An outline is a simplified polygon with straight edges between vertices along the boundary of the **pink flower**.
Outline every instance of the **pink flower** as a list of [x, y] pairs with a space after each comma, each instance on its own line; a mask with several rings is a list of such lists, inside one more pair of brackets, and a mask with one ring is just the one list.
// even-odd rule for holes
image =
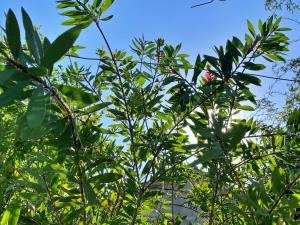
[[205, 78], [203, 79], [207, 82], [210, 82], [216, 79], [216, 76], [212, 73], [208, 71], [206, 71], [203, 77]]

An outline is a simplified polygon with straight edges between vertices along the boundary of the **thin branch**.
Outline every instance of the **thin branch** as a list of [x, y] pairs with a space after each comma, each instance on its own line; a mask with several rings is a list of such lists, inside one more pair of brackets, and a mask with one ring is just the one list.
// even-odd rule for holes
[[[265, 78], [270, 79], [281, 81], [294, 82], [300, 82], [300, 80], [298, 79], [291, 79], [278, 77], [274, 77], [269, 75], [256, 74], [246, 73], [253, 76]], [[86, 57], [82, 56], [78, 56], [67, 54], [65, 55], [67, 56], [79, 59], [88, 60], [99, 61], [104, 60], [100, 58]], [[156, 63], [150, 63], [153, 65], [158, 65], [162, 67], [164, 66], [164, 65], [160, 65]], [[142, 64], [146, 62], [138, 61], [137, 63]], [[122, 60], [116, 60], [116, 62], [120, 61]], [[169, 65], [165, 65], [167, 67], [169, 67]], [[194, 69], [193, 67], [190, 69]], [[132, 62], [134, 61], [129, 61]]]
[[252, 74], [246, 73], [253, 76], [265, 78], [270, 79], [281, 81], [297, 82], [300, 82], [300, 80], [295, 79], [291, 79], [276, 77], [269, 76], [265, 75], [257, 74]]
[[[156, 152], [153, 156], [153, 158], [151, 164], [149, 168], [153, 168], [156, 158], [158, 157], [165, 143], [168, 139], [168, 136], [185, 120], [187, 116], [188, 116], [195, 110], [213, 96], [216, 92], [222, 88], [223, 88], [223, 85], [222, 85], [217, 88], [216, 88], [214, 92], [213, 92], [209, 95], [205, 96], [205, 98], [201, 99], [193, 108], [189, 110], [178, 120], [161, 141], [161, 143], [158, 147]], [[146, 176], [144, 184], [145, 184], [143, 188], [147, 188], [161, 177], [160, 175], [146, 185], [147, 179], [150, 173], [151, 169], [150, 169]], [[164, 175], [165, 173], [161, 174]], [[176, 165], [178, 165], [177, 163]]]
[[135, 152], [135, 148], [133, 136], [134, 136], [133, 132], [133, 126], [131, 122], [130, 114], [128, 105], [124, 88], [124, 86], [119, 68], [117, 62], [117, 61], [114, 55], [111, 47], [101, 27], [100, 26], [98, 19], [93, 16], [93, 15], [87, 7], [79, 1], [75, 1], [87, 12], [88, 16], [92, 19], [101, 35], [106, 45], [114, 65], [116, 70], [116, 74], [117, 74], [120, 85], [121, 92], [124, 102], [125, 109], [126, 113], [126, 118], [128, 122], [128, 127], [131, 143], [132, 154], [134, 158], [134, 165], [137, 175], [139, 182], [140, 178], [137, 165], [137, 161]]
[[79, 184], [80, 192], [84, 208], [83, 218], [84, 222], [84, 225], [86, 224], [86, 212], [85, 210], [86, 202], [84, 194], [83, 185], [83, 180], [82, 173], [80, 165], [79, 156], [79, 147], [77, 143], [76, 125], [71, 111], [69, 107], [67, 105], [60, 97], [56, 90], [57, 89], [54, 89], [52, 85], [49, 86], [46, 82], [39, 77], [33, 74], [30, 74], [25, 66], [22, 65], [12, 59], [7, 57], [5, 60], [10, 64], [14, 66], [18, 69], [25, 74], [26, 74], [33, 80], [40, 84], [47, 90], [49, 90], [51, 96], [53, 96], [65, 112], [67, 117], [70, 122], [73, 141], [73, 145], [75, 150], [75, 161], [77, 172], [77, 174], [79, 178]]
[[210, 0], [210, 1], [198, 4], [191, 6], [191, 8], [194, 8], [202, 6], [213, 3], [214, 1], [215, 0]]
[[[202, 3], [191, 6], [191, 8], [194, 8], [199, 7], [213, 3], [215, 0], [212, 0]], [[227, 1], [225, 0], [218, 0], [221, 1]]]

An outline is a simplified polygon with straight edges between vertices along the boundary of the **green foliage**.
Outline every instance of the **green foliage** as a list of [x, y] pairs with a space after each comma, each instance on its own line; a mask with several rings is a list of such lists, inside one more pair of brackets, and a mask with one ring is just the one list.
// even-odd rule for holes
[[27, 121], [29, 127], [34, 128], [41, 126], [46, 114], [46, 111], [47, 97], [44, 96], [44, 92], [42, 87], [37, 87], [32, 93], [29, 104], [28, 105], [28, 109], [26, 113], [26, 117]]
[[43, 57], [43, 49], [41, 41], [37, 32], [34, 28], [31, 20], [25, 9], [22, 8], [22, 14], [25, 31], [26, 40], [28, 48], [33, 56], [34, 56], [36, 62], [39, 66], [41, 64], [41, 60]]
[[[253, 119], [240, 119], [240, 111], [252, 111], [256, 101], [250, 86], [262, 84], [254, 72], [266, 68], [257, 60], [282, 61], [288, 46], [287, 29], [280, 26], [280, 19], [270, 18], [265, 22], [259, 21], [257, 30], [248, 20], [249, 34], [245, 34], [245, 42], [234, 36], [225, 46], [214, 47], [215, 55], [198, 55], [193, 63], [189, 62], [187, 54], [182, 53], [181, 44], [174, 46], [166, 44], [164, 40], [149, 41], [142, 38], [134, 39], [131, 47], [133, 55], [120, 51], [112, 51], [108, 43], [108, 51], [97, 49], [99, 64], [96, 71], [75, 61], [74, 57], [80, 57], [76, 51], [83, 47], [74, 44], [81, 32], [92, 23], [96, 24], [100, 37], [106, 39], [99, 22], [108, 20], [112, 16], [102, 17], [114, 1], [84, 1], [60, 0], [57, 7], [62, 10], [62, 15], [69, 17], [63, 24], [75, 26], [62, 34], [51, 43], [47, 37], [42, 38], [35, 29], [28, 14], [22, 9], [26, 43], [21, 49], [18, 23], [11, 9], [7, 15], [6, 37], [1, 42], [5, 48], [1, 51], [0, 66], [0, 159], [0, 188], [1, 224], [184, 224], [188, 215], [174, 215], [174, 199], [182, 197], [186, 200], [181, 206], [194, 212], [207, 224], [297, 224], [294, 218], [299, 202], [299, 110], [295, 109], [289, 116], [285, 127], [275, 133], [267, 133]], [[58, 61], [67, 55], [70, 64]], [[196, 140], [194, 144], [188, 139], [193, 135]]]
[[45, 50], [45, 54], [42, 60], [42, 65], [47, 68], [51, 70], [53, 66], [60, 58], [64, 56], [73, 45], [80, 33], [81, 29], [80, 27], [73, 27], [62, 34], [52, 43]]
[[21, 209], [20, 205], [21, 204], [15, 201], [14, 201], [10, 203], [10, 204], [4, 212], [0, 223], [2, 225], [10, 224], [11, 225], [17, 225], [18, 223], [19, 218]]
[[9, 10], [7, 14], [6, 25], [6, 30], [8, 45], [14, 58], [17, 59], [18, 59], [21, 46], [20, 33], [19, 27], [16, 16], [15, 15], [12, 10]]

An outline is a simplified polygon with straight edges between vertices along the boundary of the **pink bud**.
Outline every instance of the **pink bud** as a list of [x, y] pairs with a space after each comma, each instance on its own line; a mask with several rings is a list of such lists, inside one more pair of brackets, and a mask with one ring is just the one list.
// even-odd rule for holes
[[212, 73], [208, 71], [206, 71], [204, 75], [204, 79], [206, 82], [210, 82], [216, 79], [216, 76]]

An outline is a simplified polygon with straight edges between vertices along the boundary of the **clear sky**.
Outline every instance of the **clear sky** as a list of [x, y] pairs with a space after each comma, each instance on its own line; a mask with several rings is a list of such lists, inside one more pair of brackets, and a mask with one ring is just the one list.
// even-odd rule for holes
[[[103, 22], [103, 28], [113, 49], [129, 50], [128, 46], [134, 37], [140, 37], [144, 35], [146, 39], [152, 40], [161, 37], [165, 39], [167, 43], [175, 44], [179, 43], [183, 43], [183, 51], [191, 56], [192, 63], [194, 61], [196, 54], [213, 54], [212, 46], [223, 44], [234, 35], [243, 39], [243, 34], [247, 31], [246, 20], [248, 19], [256, 25], [259, 18], [264, 20], [270, 16], [271, 12], [266, 11], [264, 7], [264, 0], [234, 0], [220, 1], [216, 0], [211, 4], [192, 9], [189, 7], [195, 4], [207, 1], [204, 0], [116, 0], [114, 4], [106, 13], [106, 15], [114, 14], [113, 19], [107, 22]], [[11, 7], [20, 19], [20, 6], [25, 8], [30, 15], [34, 23], [42, 26], [41, 31], [51, 40], [68, 28], [60, 25], [65, 18], [59, 15], [59, 11], [55, 8], [56, 4], [54, 0], [0, 0], [0, 24], [4, 26], [5, 22], [4, 14]], [[103, 47], [104, 44], [95, 28], [94, 26], [84, 31], [77, 43], [88, 47], [80, 53], [84, 56], [93, 56], [95, 48]], [[300, 37], [299, 30], [300, 26], [288, 20], [283, 20], [284, 23], [295, 28], [289, 35], [292, 40]], [[263, 87], [254, 89], [258, 95], [262, 95], [273, 81], [263, 80]], [[300, 52], [299, 41], [291, 46], [291, 50], [288, 59]], [[291, 16], [289, 17], [299, 18], [299, 13], [293, 15], [282, 12], [284, 17]], [[272, 75], [271, 70], [269, 69], [262, 73], [268, 75]], [[285, 83], [281, 83], [280, 89], [285, 88]], [[282, 101], [278, 98], [278, 102]]]

